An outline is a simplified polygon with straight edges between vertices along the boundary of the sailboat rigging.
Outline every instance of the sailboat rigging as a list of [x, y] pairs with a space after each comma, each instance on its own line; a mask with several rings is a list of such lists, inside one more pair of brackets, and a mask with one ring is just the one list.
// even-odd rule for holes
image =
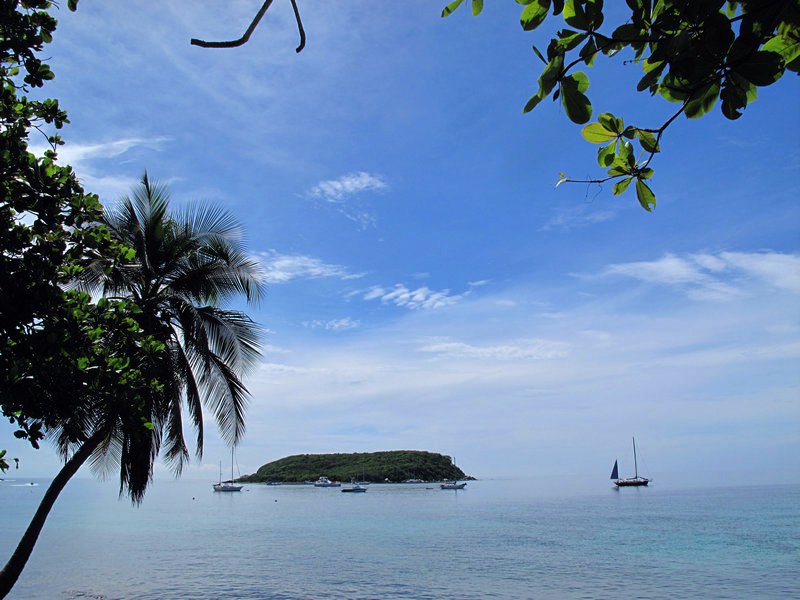
[[647, 478], [639, 476], [638, 471], [637, 457], [636, 453], [635, 438], [633, 438], [633, 448], [635, 472], [634, 478], [620, 478], [618, 474], [618, 462], [616, 459], [615, 461], [610, 478], [612, 479], [617, 487], [647, 486], [651, 480]]
[[233, 470], [234, 460], [234, 450], [232, 446], [231, 451], [231, 477], [229, 481], [223, 482], [222, 479], [222, 465], [220, 461], [220, 472], [219, 483], [213, 484], [213, 488], [215, 492], [239, 492], [244, 487], [241, 485], [234, 484], [234, 474]]

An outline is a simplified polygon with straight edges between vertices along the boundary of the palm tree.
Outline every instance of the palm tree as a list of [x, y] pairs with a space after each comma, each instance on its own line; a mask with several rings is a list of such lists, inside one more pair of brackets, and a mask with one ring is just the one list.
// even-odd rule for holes
[[203, 456], [203, 406], [213, 411], [224, 441], [235, 446], [244, 434], [244, 411], [248, 396], [242, 377], [260, 356], [260, 328], [243, 312], [221, 308], [222, 304], [241, 295], [249, 302], [257, 302], [264, 292], [259, 264], [244, 252], [238, 223], [223, 209], [197, 205], [178, 215], [170, 214], [167, 188], [150, 180], [146, 173], [131, 196], [123, 198], [117, 208], [107, 211], [103, 220], [112, 237], [132, 250], [132, 262], [110, 265], [100, 258], [84, 272], [79, 285], [114, 301], [132, 302], [139, 307], [135, 319], [150, 345], [147, 351], [130, 347], [141, 382], [137, 392], [112, 393], [100, 390], [81, 404], [81, 410], [66, 422], [48, 431], [65, 459], [65, 464], [48, 489], [32, 521], [11, 558], [0, 573], [0, 599], [12, 588], [28, 559], [53, 503], [70, 478], [88, 460], [102, 469], [119, 468], [120, 494], [126, 493], [134, 503], [140, 503], [152, 478], [154, 462], [161, 451], [178, 476], [190, 456], [183, 431], [184, 407], [196, 432], [196, 455]]

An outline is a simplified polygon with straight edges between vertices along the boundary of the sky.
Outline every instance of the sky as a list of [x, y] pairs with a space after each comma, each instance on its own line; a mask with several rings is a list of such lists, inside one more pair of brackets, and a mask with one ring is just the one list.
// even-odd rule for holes
[[[477, 19], [463, 9], [441, 20], [442, 2], [311, 1], [299, 3], [308, 40], [302, 54], [289, 1], [276, 1], [247, 45], [230, 51], [190, 47], [189, 39], [237, 39], [261, 4], [257, 0], [163, 2], [81, 0], [76, 14], [61, 9], [54, 43], [45, 51], [57, 78], [45, 88], [70, 114], [59, 159], [74, 167], [85, 187], [110, 206], [145, 173], [169, 185], [176, 208], [203, 202], [223, 206], [241, 221], [249, 250], [263, 265], [268, 295], [248, 312], [266, 329], [264, 359], [247, 381], [252, 396], [247, 415], [247, 435], [235, 454], [242, 474], [289, 454], [416, 449], [450, 454], [464, 471], [479, 478], [521, 477], [603, 487], [616, 458], [623, 475], [633, 475], [631, 437], [636, 435], [640, 473], [672, 487], [800, 482], [800, 126], [800, 84], [793, 74], [764, 89], [739, 121], [727, 121], [718, 110], [699, 120], [678, 119], [665, 134], [652, 183], [659, 204], [652, 214], [640, 209], [633, 190], [617, 198], [609, 185], [556, 184], [561, 171], [574, 178], [597, 178], [596, 153], [556, 103], [545, 101], [530, 114], [521, 114], [542, 67], [530, 45], [544, 48], [556, 23], [532, 34], [521, 31], [515, 2], [491, 3]], [[594, 113], [611, 112], [641, 127], [658, 127], [676, 107], [633, 89], [642, 72], [623, 55], [587, 70]], [[52, 476], [60, 466], [52, 446], [36, 451], [12, 440], [4, 446], [21, 459], [20, 477]], [[183, 477], [214, 479], [229, 452], [208, 419], [203, 462], [194, 460]], [[4, 422], [0, 436], [9, 440], [12, 428]], [[156, 479], [172, 476], [158, 463]]]

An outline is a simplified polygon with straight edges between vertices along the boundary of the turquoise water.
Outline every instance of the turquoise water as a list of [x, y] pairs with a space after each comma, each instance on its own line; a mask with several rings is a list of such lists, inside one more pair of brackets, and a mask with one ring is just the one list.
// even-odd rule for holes
[[[371, 485], [367, 494], [343, 494], [336, 488], [248, 485], [242, 493], [214, 494], [208, 481], [157, 481], [139, 509], [117, 498], [113, 485], [77, 479], [69, 484], [52, 512], [32, 558], [9, 599], [218, 599], [396, 598], [437, 599], [530, 598], [541, 599], [620, 598], [800, 598], [800, 486], [751, 487], [683, 491], [658, 488], [616, 490], [602, 483], [595, 495], [562, 497], [539, 481], [471, 481], [465, 491], [444, 491], [424, 485]], [[4, 482], [0, 484], [0, 554], [5, 561], [45, 489]]]

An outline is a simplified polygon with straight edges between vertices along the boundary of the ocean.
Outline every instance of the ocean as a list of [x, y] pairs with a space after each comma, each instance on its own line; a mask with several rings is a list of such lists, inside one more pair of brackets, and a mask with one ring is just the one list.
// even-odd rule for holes
[[[241, 493], [213, 493], [210, 481], [156, 481], [139, 508], [118, 497], [114, 484], [78, 478], [70, 482], [51, 513], [31, 559], [9, 598], [19, 600], [224, 599], [501, 599], [690, 598], [771, 599], [800, 598], [800, 486], [749, 487], [685, 490], [658, 487], [615, 490], [608, 481], [600, 483], [595, 493], [559, 496], [557, 481], [487, 480], [470, 482], [464, 491], [443, 491], [429, 484], [370, 485], [366, 494], [342, 494], [338, 488], [247, 484]], [[6, 561], [43, 493], [47, 482], [0, 481], [0, 560]]]

